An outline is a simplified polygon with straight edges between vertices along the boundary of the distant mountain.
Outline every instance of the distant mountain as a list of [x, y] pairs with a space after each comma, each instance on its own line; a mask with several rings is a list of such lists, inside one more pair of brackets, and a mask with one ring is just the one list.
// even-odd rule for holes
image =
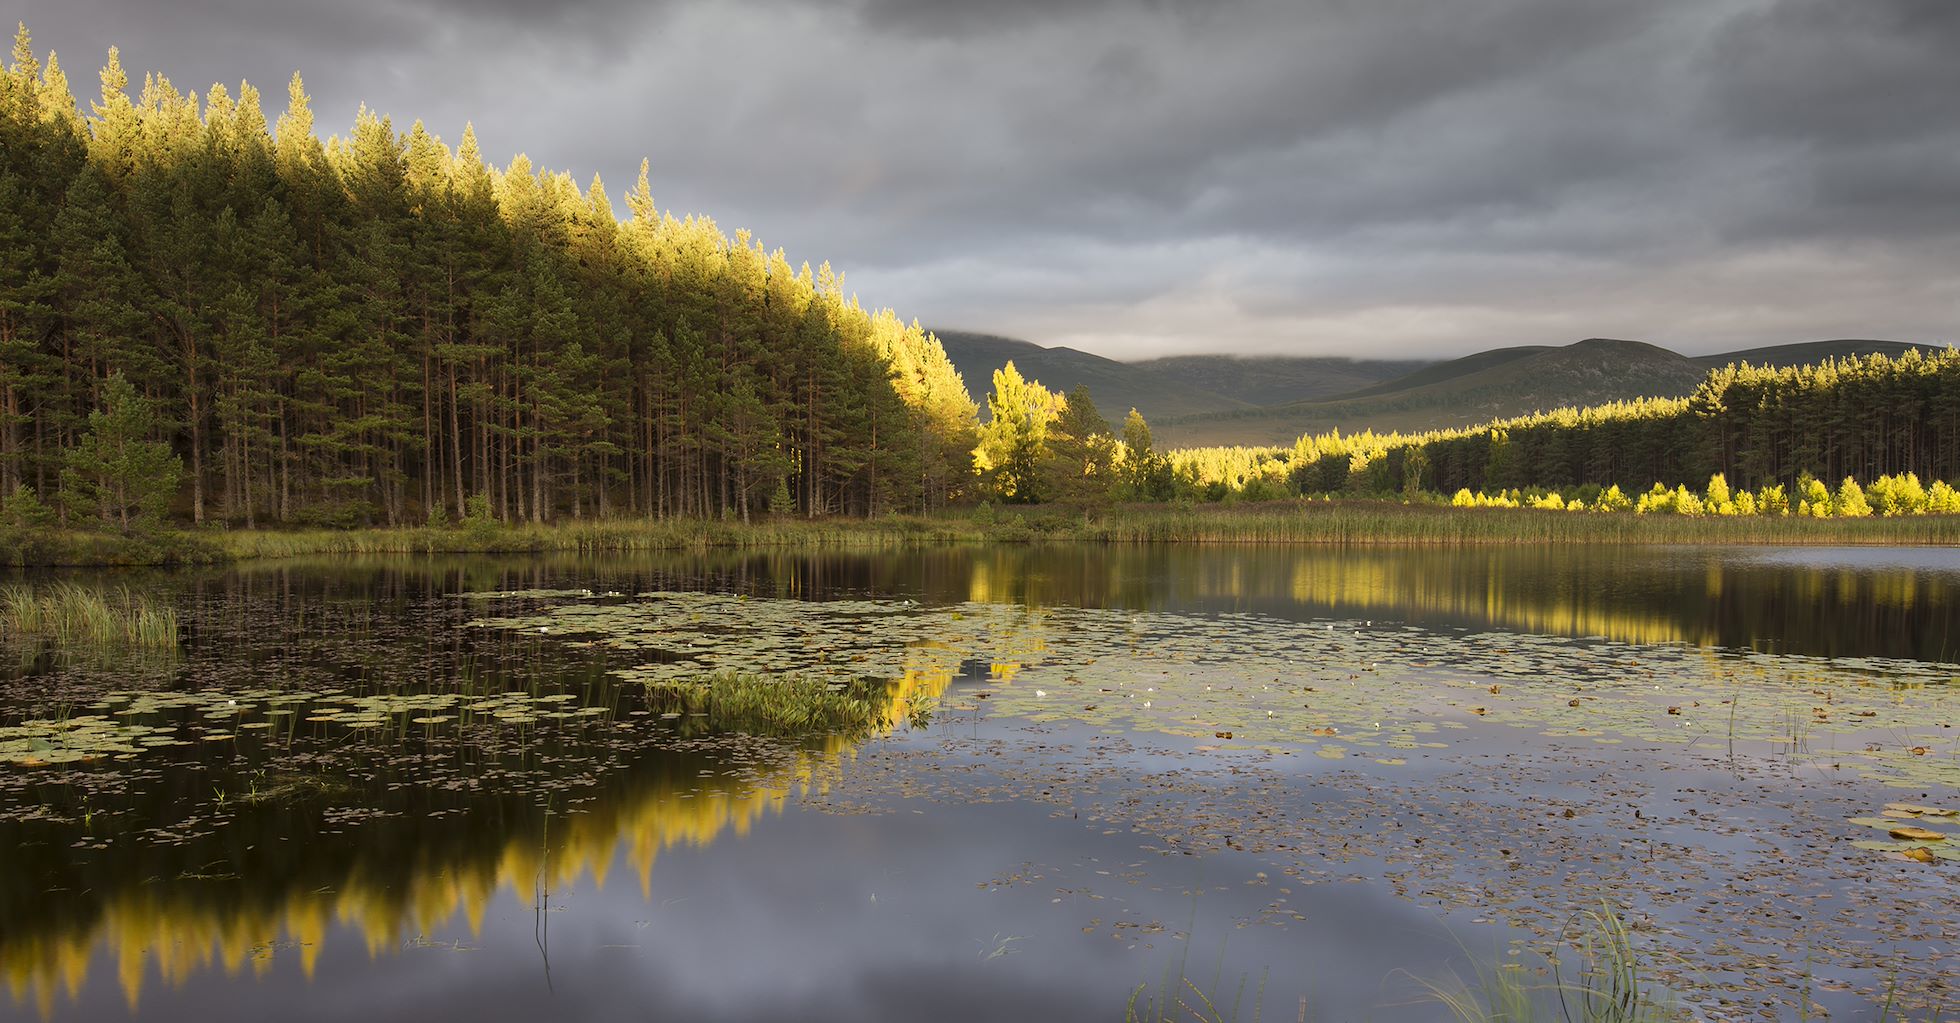
[[1745, 360], [1755, 365], [1787, 366], [1879, 352], [1894, 356], [1921, 345], [1881, 341], [1820, 341], [1690, 358], [1644, 342], [1594, 338], [1563, 347], [1527, 346], [1492, 350], [1429, 366], [1407, 375], [1338, 396], [1261, 408], [1152, 420], [1158, 442], [1181, 446], [1289, 444], [1303, 434], [1331, 430], [1417, 431], [1466, 425], [1563, 406], [1581, 406], [1648, 396], [1682, 396], [1692, 392], [1710, 369]]
[[1260, 407], [1344, 394], [1410, 374], [1430, 364], [1425, 361], [1358, 360], [1334, 357], [1263, 357], [1219, 355], [1189, 355], [1162, 358], [1131, 364], [1142, 370]]
[[1065, 347], [1047, 347], [1020, 340], [958, 331], [935, 332], [985, 416], [985, 397], [991, 387], [991, 373], [1012, 359], [1022, 374], [1065, 393], [1082, 384], [1088, 385], [1099, 410], [1116, 425], [1130, 408], [1136, 408], [1152, 421], [1222, 412], [1253, 410], [1262, 405], [1286, 403], [1338, 394], [1405, 374], [1426, 364], [1418, 361], [1369, 361], [1338, 358], [1241, 357], [1224, 355], [1178, 356], [1139, 362], [1120, 362]]
[[1825, 340], [1690, 357], [1645, 342], [1596, 338], [1564, 346], [1523, 346], [1494, 349], [1443, 362], [1365, 360], [1319, 357], [1178, 356], [1124, 363], [1081, 351], [988, 335], [951, 331], [937, 334], [984, 413], [992, 372], [1011, 359], [1023, 373], [1060, 392], [1087, 383], [1103, 415], [1115, 425], [1132, 406], [1149, 418], [1158, 442], [1178, 445], [1289, 444], [1303, 433], [1373, 429], [1415, 431], [1465, 425], [1552, 408], [1651, 396], [1690, 394], [1710, 370], [1736, 362], [1783, 367], [1878, 353], [1894, 357], [1914, 348], [1933, 350], [1936, 346], [1879, 340]]
[[1025, 341], [982, 334], [936, 331], [937, 336], [986, 418], [986, 397], [991, 389], [992, 373], [1011, 360], [1024, 377], [1037, 380], [1049, 389], [1066, 392], [1086, 383], [1102, 416], [1118, 426], [1130, 407], [1138, 408], [1150, 420], [1253, 407], [1250, 403], [1159, 375], [1135, 364], [1119, 362], [1066, 347], [1045, 347]]

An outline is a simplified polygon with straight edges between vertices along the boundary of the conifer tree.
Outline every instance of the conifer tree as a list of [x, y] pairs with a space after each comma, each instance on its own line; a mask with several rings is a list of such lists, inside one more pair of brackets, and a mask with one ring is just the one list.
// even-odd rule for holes
[[73, 511], [127, 528], [154, 526], [164, 516], [182, 473], [181, 463], [166, 443], [151, 439], [159, 424], [150, 402], [137, 394], [133, 386], [118, 372], [103, 383], [103, 407], [89, 415], [89, 428], [79, 444], [67, 451], [61, 477], [62, 503]]
[[1125, 418], [1123, 442], [1122, 470], [1123, 484], [1120, 494], [1128, 500], [1141, 501], [1160, 501], [1170, 498], [1171, 478], [1168, 462], [1154, 450], [1154, 441], [1147, 420], [1133, 407]]
[[1100, 416], [1087, 385], [1078, 385], [1066, 398], [1058, 415], [1048, 430], [1045, 453], [1041, 463], [1042, 490], [1048, 500], [1077, 505], [1093, 505], [1105, 503], [1110, 499], [1116, 482], [1114, 478], [1115, 441], [1110, 435], [1109, 424]]

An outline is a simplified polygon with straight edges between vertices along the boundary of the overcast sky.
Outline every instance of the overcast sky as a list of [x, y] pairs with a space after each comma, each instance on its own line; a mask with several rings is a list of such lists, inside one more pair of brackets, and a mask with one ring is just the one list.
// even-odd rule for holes
[[58, 49], [79, 92], [90, 93], [106, 47], [119, 44], [133, 77], [159, 69], [183, 89], [250, 78], [277, 112], [291, 71], [303, 72], [323, 131], [345, 131], [362, 101], [406, 125], [418, 117], [452, 144], [470, 120], [493, 161], [524, 151], [540, 164], [625, 187], [645, 155], [661, 207], [708, 214], [804, 261], [831, 260], [863, 300], [935, 326], [999, 333], [1128, 359], [1187, 351], [1433, 357], [1504, 345], [1629, 336], [1693, 353], [1835, 336], [1960, 341], [1960, 0], [700, 0], [26, 0], [37, 50]]

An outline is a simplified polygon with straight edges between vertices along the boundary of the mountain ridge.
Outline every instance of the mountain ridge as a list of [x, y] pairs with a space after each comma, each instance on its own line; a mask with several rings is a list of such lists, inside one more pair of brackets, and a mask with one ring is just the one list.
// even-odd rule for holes
[[1880, 353], [1895, 357], [1911, 349], [1938, 350], [1937, 345], [1870, 339], [1819, 340], [1692, 356], [1644, 341], [1597, 337], [1562, 345], [1510, 346], [1436, 362], [1276, 356], [1191, 355], [1123, 362], [1067, 348], [1047, 348], [1027, 341], [955, 331], [938, 335], [982, 406], [992, 370], [1012, 357], [1023, 372], [1062, 392], [1087, 383], [1105, 417], [1117, 421], [1132, 406], [1148, 418], [1160, 443], [1188, 446], [1289, 444], [1300, 435], [1333, 429], [1413, 432], [1466, 425], [1563, 406], [1580, 406], [1643, 397], [1678, 397], [1692, 392], [1711, 370], [1735, 363], [1781, 367]]

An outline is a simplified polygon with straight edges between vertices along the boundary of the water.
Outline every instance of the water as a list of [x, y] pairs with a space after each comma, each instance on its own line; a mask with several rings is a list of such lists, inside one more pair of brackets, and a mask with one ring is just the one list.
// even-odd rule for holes
[[[1949, 551], [1596, 549], [1350, 551], [1226, 546], [1114, 548], [1047, 545], [839, 555], [325, 559], [77, 579], [138, 587], [179, 605], [188, 635], [175, 654], [138, 656], [8, 648], [3, 723], [54, 722], [26, 760], [74, 745], [87, 760], [0, 764], [0, 961], [6, 1018], [286, 1018], [1121, 1019], [1136, 990], [1212, 1000], [1222, 1018], [1424, 1020], [1444, 1015], [1427, 987], [1511, 962], [1530, 980], [1603, 899], [1619, 909], [1649, 970], [1705, 1018], [1875, 1018], [1888, 991], [1923, 1015], [1941, 1003], [1960, 964], [1955, 860], [1906, 861], [1879, 815], [1887, 803], [1958, 807], [1960, 558]], [[879, 720], [845, 734], [746, 736], [648, 693], [645, 681], [701, 668], [812, 672], [877, 688]]]

